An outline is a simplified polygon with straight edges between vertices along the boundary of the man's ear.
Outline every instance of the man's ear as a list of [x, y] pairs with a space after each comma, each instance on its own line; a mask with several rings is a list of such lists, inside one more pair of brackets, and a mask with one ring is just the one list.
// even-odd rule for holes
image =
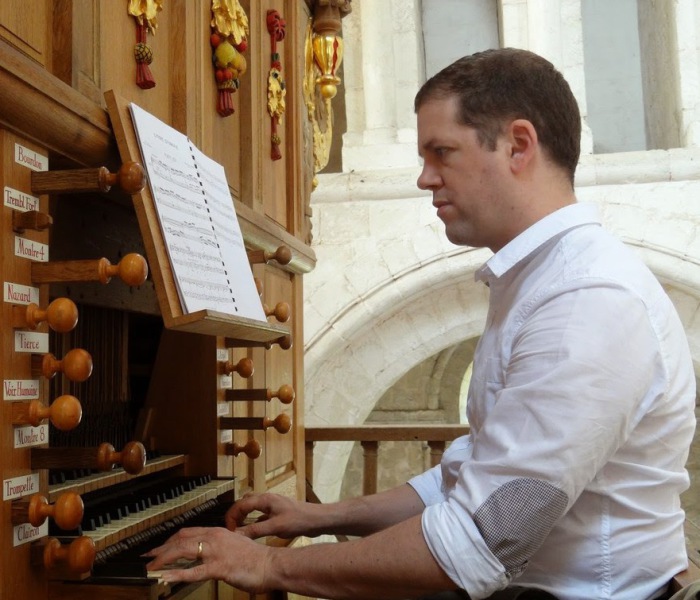
[[525, 119], [516, 119], [509, 124], [507, 134], [510, 144], [510, 166], [513, 173], [519, 173], [525, 170], [531, 162], [538, 148], [538, 139], [536, 130], [530, 121]]

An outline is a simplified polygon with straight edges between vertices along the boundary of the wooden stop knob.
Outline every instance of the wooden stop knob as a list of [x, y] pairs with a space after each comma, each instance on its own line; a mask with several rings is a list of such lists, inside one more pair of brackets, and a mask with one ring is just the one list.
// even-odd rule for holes
[[295, 392], [293, 388], [289, 385], [285, 384], [280, 387], [276, 393], [271, 396], [277, 398], [284, 404], [290, 404], [295, 398]]
[[27, 513], [27, 522], [36, 527], [42, 525], [47, 517], [51, 517], [59, 528], [70, 531], [77, 528], [83, 519], [84, 509], [82, 498], [74, 492], [66, 492], [61, 494], [54, 504], [50, 505], [47, 499], [43, 495], [39, 494], [32, 496], [29, 502]]
[[286, 246], [279, 246], [275, 252], [266, 257], [267, 261], [275, 259], [280, 265], [286, 265], [291, 262], [292, 254], [290, 249]]
[[89, 537], [81, 536], [72, 541], [71, 543], [65, 546], [61, 544], [59, 540], [55, 538], [49, 538], [45, 546], [43, 554], [43, 561], [46, 568], [49, 569], [59, 565], [65, 565], [70, 572], [75, 574], [84, 573], [91, 570], [93, 565], [96, 553], [96, 549], [93, 541]]
[[144, 168], [139, 163], [132, 161], [127, 161], [120, 167], [119, 171], [115, 174], [110, 173], [107, 177], [107, 181], [110, 186], [117, 185], [124, 191], [132, 195], [138, 193], [144, 188], [146, 180]]
[[252, 376], [254, 372], [254, 365], [252, 360], [246, 357], [241, 359], [235, 364], [231, 361], [223, 362], [220, 363], [221, 367], [221, 374], [230, 374], [234, 372], [238, 373], [243, 378], [248, 378]]
[[133, 475], [140, 473], [145, 465], [146, 459], [146, 452], [144, 446], [139, 442], [133, 441], [126, 444], [121, 452], [116, 452], [113, 445], [106, 443], [101, 444], [98, 449], [97, 460], [98, 469], [105, 471], [111, 470], [115, 464], [120, 464], [126, 472]]
[[48, 418], [55, 427], [62, 431], [69, 431], [75, 428], [80, 423], [82, 416], [82, 408], [78, 399], [71, 395], [63, 395], [55, 399], [51, 406], [44, 406], [39, 400], [32, 400], [29, 405], [29, 415], [28, 422], [37, 428], [43, 419]]
[[38, 305], [31, 303], [27, 306], [26, 313], [26, 322], [28, 327], [35, 330], [40, 322], [47, 321], [50, 328], [59, 333], [65, 333], [70, 331], [76, 326], [78, 319], [78, 310], [73, 301], [68, 298], [57, 298], [49, 304], [46, 310], [40, 309]]
[[290, 314], [290, 307], [288, 303], [284, 302], [280, 302], [272, 310], [267, 307], [267, 305], [263, 305], [266, 316], [274, 316], [278, 321], [283, 323], [289, 320]]
[[148, 265], [144, 257], [136, 253], [131, 253], [124, 256], [121, 260], [118, 265], [111, 265], [106, 259], [100, 266], [100, 281], [103, 283], [108, 283], [112, 277], [117, 276], [125, 283], [132, 287], [137, 287], [141, 285], [146, 281], [148, 274]]
[[290, 335], [286, 335], [265, 344], [266, 349], [270, 349], [274, 344], [278, 344], [281, 349], [286, 350], [290, 349], [292, 346], [292, 339]]
[[264, 418], [263, 423], [264, 428], [273, 427], [278, 433], [282, 434], [286, 433], [290, 430], [291, 426], [291, 418], [286, 413], [282, 413], [273, 419]]
[[71, 350], [64, 356], [63, 360], [57, 360], [53, 354], [45, 354], [42, 360], [42, 374], [47, 378], [53, 378], [57, 372], [63, 372], [66, 377], [71, 381], [78, 382], [82, 382], [88, 379], [92, 373], [93, 363], [91, 355], [83, 349], [76, 348]]
[[236, 443], [227, 444], [224, 452], [228, 455], [237, 456], [241, 453], [243, 453], [251, 459], [257, 459], [261, 454], [261, 445], [257, 440], [251, 439], [244, 446]]

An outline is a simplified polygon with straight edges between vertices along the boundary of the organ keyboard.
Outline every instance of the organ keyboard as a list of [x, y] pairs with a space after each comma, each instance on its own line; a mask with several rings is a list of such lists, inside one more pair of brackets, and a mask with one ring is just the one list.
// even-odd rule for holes
[[125, 539], [145, 531], [219, 497], [234, 491], [234, 479], [213, 479], [209, 476], [178, 476], [164, 478], [157, 475], [130, 481], [114, 486], [83, 494], [84, 516], [79, 526], [72, 532], [52, 531], [52, 534], [65, 540], [83, 535], [92, 540], [98, 553]]

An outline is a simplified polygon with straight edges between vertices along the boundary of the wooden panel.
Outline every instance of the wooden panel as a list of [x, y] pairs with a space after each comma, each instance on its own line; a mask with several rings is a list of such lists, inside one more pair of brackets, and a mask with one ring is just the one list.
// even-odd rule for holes
[[25, 54], [45, 67], [50, 69], [50, 42], [48, 33], [51, 27], [51, 0], [36, 0], [29, 5], [25, 0], [3, 0], [0, 4], [0, 36]]
[[[260, 381], [264, 382], [264, 364], [259, 364], [256, 360], [258, 356], [264, 356], [262, 349], [255, 351], [245, 348], [232, 348], [230, 352], [231, 360], [235, 363], [244, 358], [253, 360], [254, 372], [252, 378], [244, 379], [237, 375], [233, 375], [232, 382], [233, 389], [245, 389]], [[239, 483], [239, 489], [241, 493], [252, 490], [254, 486], [254, 464], [264, 461], [264, 450], [261, 445], [262, 454], [258, 458], [252, 459], [242, 453], [233, 459], [233, 472]], [[253, 402], [230, 402], [229, 415], [236, 417], [244, 417], [255, 416], [252, 408]], [[244, 447], [251, 440], [256, 440], [255, 432], [241, 429], [232, 431], [232, 442]]]
[[218, 465], [216, 440], [218, 435], [216, 410], [218, 377], [216, 356], [217, 340], [213, 337], [164, 330], [153, 371], [145, 409], [148, 414], [148, 425], [141, 434], [144, 442], [164, 453], [188, 453], [187, 474], [215, 473]]
[[[12, 577], [3, 576], [3, 598], [41, 598], [46, 596], [46, 578], [43, 567], [32, 566], [30, 560], [31, 542], [14, 548], [11, 520], [11, 501], [4, 500], [0, 517], [0, 553], [3, 573], [13, 573]], [[3, 336], [0, 346], [0, 368], [3, 382], [34, 379], [31, 368], [31, 354], [26, 352], [16, 352], [14, 348], [13, 307], [26, 308], [22, 305], [3, 302], [2, 307]], [[11, 402], [0, 400], [1, 421], [0, 434], [0, 459], [2, 463], [2, 480], [26, 476], [31, 473], [30, 448], [15, 449]], [[30, 194], [30, 169], [15, 162], [15, 147], [16, 143], [46, 156], [44, 150], [0, 129], [0, 186], [4, 189], [10, 188]], [[12, 209], [2, 205], [2, 223], [0, 277], [3, 283], [10, 283], [31, 286], [31, 260], [15, 257], [15, 235], [12, 229]], [[22, 237], [46, 244], [48, 240], [48, 232], [26, 231]], [[48, 388], [45, 381], [40, 382], [40, 399], [47, 405], [50, 401], [47, 397]], [[46, 308], [48, 294], [47, 285], [40, 289], [40, 307]], [[46, 476], [41, 475], [39, 488], [32, 493], [46, 492]], [[45, 333], [49, 332], [46, 323], [42, 323], [36, 330]], [[47, 211], [46, 199], [42, 199], [41, 209]]]
[[[265, 457], [268, 481], [294, 469], [294, 441], [293, 430], [282, 435], [270, 427], [266, 432], [265, 446], [267, 451]], [[271, 265], [263, 267], [264, 294], [265, 304], [271, 309], [279, 302], [288, 302], [292, 311], [292, 316], [287, 324], [292, 330], [296, 319], [292, 284], [288, 273]], [[269, 389], [276, 390], [283, 385], [295, 385], [294, 368], [294, 349], [284, 349], [274, 345], [265, 355], [265, 365], [267, 380], [266, 384]], [[295, 428], [297, 425], [295, 412], [296, 400], [291, 404], [284, 404], [278, 399], [274, 398], [268, 403], [267, 416], [273, 418], [282, 413], [289, 413]]]
[[[271, 218], [284, 229], [288, 230], [288, 221], [286, 211], [286, 195], [284, 187], [285, 167], [284, 159], [275, 161], [271, 160], [271, 145], [270, 140], [271, 126], [270, 117], [267, 110], [267, 84], [270, 65], [271, 45], [266, 23], [267, 10], [275, 8], [284, 16], [284, 8], [282, 0], [263, 2], [259, 0], [251, 0], [240, 3], [246, 8], [249, 18], [251, 43], [248, 50], [248, 83], [251, 88], [242, 90], [240, 96], [242, 117], [241, 126], [241, 145], [251, 150], [241, 156], [242, 172], [250, 175], [242, 181], [241, 200], [255, 210]], [[281, 147], [283, 158], [286, 154], [286, 138], [283, 125], [279, 129], [283, 139]], [[279, 53], [284, 54], [284, 41], [277, 44]]]

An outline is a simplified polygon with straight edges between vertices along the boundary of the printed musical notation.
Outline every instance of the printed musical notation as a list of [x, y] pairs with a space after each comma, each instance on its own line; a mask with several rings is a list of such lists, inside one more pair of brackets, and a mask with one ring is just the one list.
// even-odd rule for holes
[[130, 108], [161, 229], [184, 313], [209, 310], [262, 321], [266, 320], [253, 278], [223, 166], [202, 153], [187, 137], [132, 103]]

